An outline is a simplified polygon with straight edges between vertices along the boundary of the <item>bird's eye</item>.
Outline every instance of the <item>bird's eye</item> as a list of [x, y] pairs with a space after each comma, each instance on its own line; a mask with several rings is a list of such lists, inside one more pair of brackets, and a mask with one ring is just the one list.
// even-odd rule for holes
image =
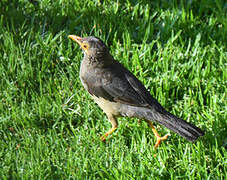
[[87, 45], [85, 43], [83, 46], [84, 49], [87, 49]]

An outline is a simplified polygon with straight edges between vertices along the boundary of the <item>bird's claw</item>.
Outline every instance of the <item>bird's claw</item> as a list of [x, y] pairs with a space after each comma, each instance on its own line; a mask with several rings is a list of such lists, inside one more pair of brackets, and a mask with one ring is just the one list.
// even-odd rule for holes
[[160, 137], [160, 136], [156, 134], [156, 138], [157, 138], [155, 146], [156, 149], [161, 143], [161, 141], [165, 140], [171, 135], [169, 133], [165, 135], [166, 136]]
[[102, 138], [100, 138], [102, 142], [105, 142], [106, 140], [106, 136], [104, 135], [102, 136], [100, 137]]

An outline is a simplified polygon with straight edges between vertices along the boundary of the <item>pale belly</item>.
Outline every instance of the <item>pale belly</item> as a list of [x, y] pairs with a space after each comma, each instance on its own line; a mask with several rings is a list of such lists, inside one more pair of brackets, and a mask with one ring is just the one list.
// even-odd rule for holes
[[94, 100], [106, 114], [110, 114], [115, 115], [115, 116], [120, 114], [119, 109], [120, 111], [121, 106], [120, 103], [114, 102], [109, 101], [104, 99], [105, 98], [100, 97], [92, 96]]

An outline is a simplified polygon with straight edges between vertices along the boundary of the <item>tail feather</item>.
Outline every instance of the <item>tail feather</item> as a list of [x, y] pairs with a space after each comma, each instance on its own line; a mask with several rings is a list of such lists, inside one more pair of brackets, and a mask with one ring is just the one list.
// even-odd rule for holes
[[122, 105], [121, 109], [122, 113], [121, 115], [129, 117], [133, 117], [142, 118], [147, 120], [156, 122], [164, 126], [190, 141], [194, 141], [199, 137], [204, 135], [204, 132], [199, 128], [181, 119], [166, 111], [161, 105], [157, 108], [158, 107], [153, 107], [149, 108], [145, 107], [139, 107], [126, 105]]
[[146, 112], [145, 118], [148, 120], [154, 121], [159, 123], [163, 125], [169, 129], [175, 132], [188, 140], [193, 142], [194, 141], [199, 137], [204, 135], [204, 132], [199, 128], [181, 119], [166, 111], [162, 112], [155, 112], [151, 110], [150, 110]]

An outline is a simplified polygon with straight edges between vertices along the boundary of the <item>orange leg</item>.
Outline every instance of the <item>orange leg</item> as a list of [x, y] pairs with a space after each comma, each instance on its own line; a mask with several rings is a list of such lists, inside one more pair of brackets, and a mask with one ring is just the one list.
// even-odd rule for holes
[[157, 140], [156, 141], [155, 148], [157, 148], [161, 143], [161, 141], [166, 140], [168, 137], [169, 136], [171, 135], [169, 134], [164, 135], [166, 136], [160, 137], [160, 136], [155, 128], [151, 122], [147, 121], [147, 122], [152, 129], [153, 132]]
[[107, 136], [109, 136], [111, 134], [117, 129], [118, 125], [117, 121], [113, 115], [108, 115], [108, 118], [111, 123], [112, 127], [107, 133], [104, 133], [106, 134], [102, 136], [101, 139], [103, 141], [105, 141]]

